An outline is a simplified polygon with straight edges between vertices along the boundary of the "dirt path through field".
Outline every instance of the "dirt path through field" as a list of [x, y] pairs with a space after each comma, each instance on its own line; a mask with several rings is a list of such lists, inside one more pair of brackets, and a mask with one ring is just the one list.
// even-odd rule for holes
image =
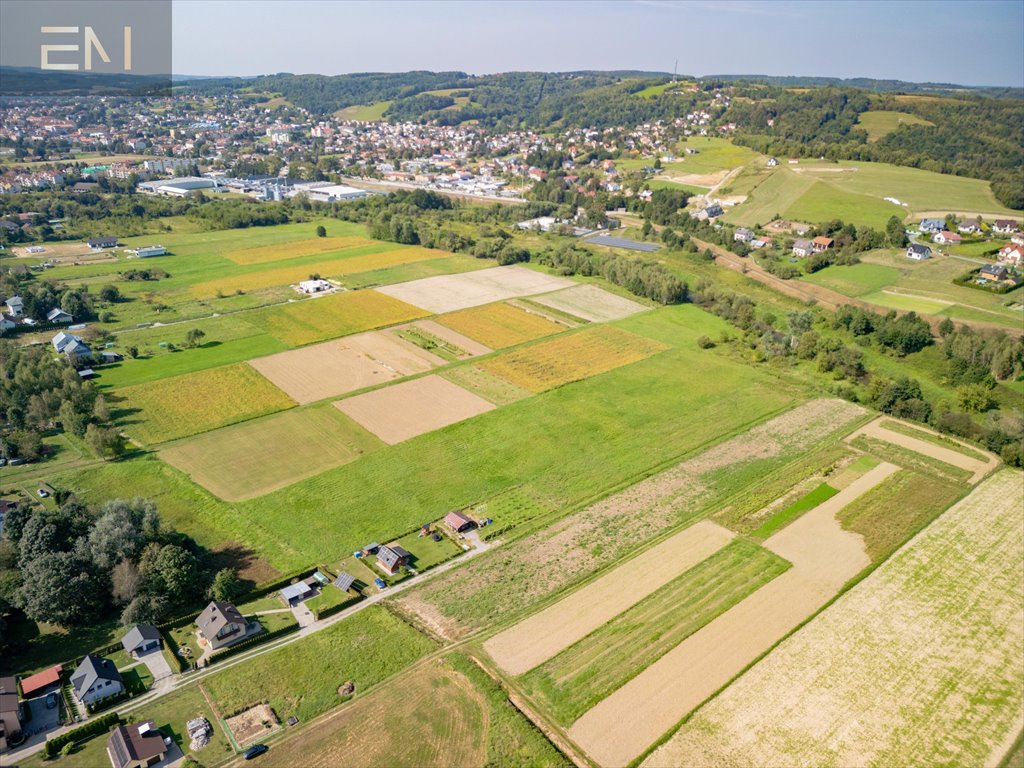
[[[977, 483], [1000, 464], [1000, 460], [991, 454], [985, 463], [952, 449], [948, 448], [885, 428], [881, 423], [884, 417], [880, 417], [854, 432], [845, 439], [847, 443], [862, 435], [882, 440], [973, 473], [969, 481], [972, 485]], [[939, 434], [915, 425], [915, 429], [938, 436]], [[982, 452], [978, 448], [964, 445], [974, 452]], [[946, 436], [942, 437], [952, 440]]]
[[570, 595], [488, 640], [483, 646], [499, 666], [511, 675], [520, 675], [549, 659], [634, 605], [690, 568], [718, 551], [735, 537], [734, 533], [711, 521], [701, 521], [653, 547]]
[[870, 564], [861, 536], [843, 530], [835, 518], [836, 512], [899, 470], [894, 464], [882, 463], [763, 543], [766, 548], [793, 562], [793, 567], [695, 633], [610, 696], [588, 711], [569, 730], [569, 735], [599, 764], [606, 767], [626, 765], [690, 712], [835, 595], [842, 585]]

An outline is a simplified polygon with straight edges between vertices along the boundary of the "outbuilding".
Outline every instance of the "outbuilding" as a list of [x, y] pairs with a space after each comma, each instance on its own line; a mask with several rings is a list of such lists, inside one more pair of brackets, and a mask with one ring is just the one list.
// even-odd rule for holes
[[469, 518], [461, 512], [457, 511], [451, 511], [444, 519], [444, 523], [452, 530], [457, 533], [462, 533], [463, 531], [470, 530], [476, 527], [476, 522]]

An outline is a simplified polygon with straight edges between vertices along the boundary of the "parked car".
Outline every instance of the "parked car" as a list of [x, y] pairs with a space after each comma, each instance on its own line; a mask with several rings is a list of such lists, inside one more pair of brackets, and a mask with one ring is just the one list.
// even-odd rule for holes
[[37, 493], [40, 498], [46, 498], [50, 495], [49, 492], [44, 489], [41, 488], [37, 490]]
[[59, 702], [59, 697], [57, 693], [53, 692], [47, 695], [45, 701], [45, 705], [47, 709], [52, 709], [57, 707]]
[[386, 588], [387, 585], [382, 578], [376, 578], [374, 583], [377, 588], [382, 590]]
[[256, 744], [248, 749], [243, 753], [243, 757], [246, 761], [252, 759], [268, 751], [269, 748], [263, 744]]

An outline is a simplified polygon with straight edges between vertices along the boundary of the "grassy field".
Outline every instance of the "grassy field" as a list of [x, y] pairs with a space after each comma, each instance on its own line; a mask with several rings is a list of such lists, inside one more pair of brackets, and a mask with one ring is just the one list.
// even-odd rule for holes
[[877, 292], [899, 281], [903, 273], [899, 270], [893, 267], [869, 263], [860, 263], [847, 266], [832, 266], [804, 276], [802, 280], [829, 288], [850, 297], [858, 297]]
[[147, 445], [151, 445], [207, 431], [240, 421], [286, 409], [296, 405], [291, 399], [246, 364], [235, 364], [132, 386], [118, 391], [116, 396], [108, 395], [117, 421], [131, 436]]
[[826, 222], [837, 218], [860, 225], [866, 225], [878, 230], [884, 230], [887, 222], [894, 215], [902, 218], [906, 211], [878, 197], [852, 191], [827, 181], [818, 180], [785, 211], [785, 217], [812, 223]]
[[444, 325], [477, 341], [493, 349], [499, 349], [530, 341], [565, 330], [564, 326], [555, 323], [540, 315], [528, 312], [520, 308], [502, 302], [458, 311], [441, 316], [438, 321]]
[[355, 105], [344, 108], [336, 112], [335, 115], [338, 119], [347, 120], [369, 122], [378, 121], [382, 119], [384, 113], [393, 101], [388, 100], [373, 103], [369, 105]]
[[444, 257], [420, 261], [353, 274], [339, 276], [338, 281], [349, 289], [371, 288], [376, 286], [410, 281], [430, 277], [474, 271], [494, 266], [494, 262], [489, 259], [480, 259], [462, 254], [452, 254]]
[[[729, 140], [710, 137], [688, 137], [677, 147], [677, 157], [683, 158], [676, 162], [665, 164], [667, 174], [681, 173], [686, 174], [706, 174], [724, 170], [730, 170], [747, 164], [757, 159], [759, 155], [751, 149], [732, 144]], [[698, 154], [692, 155], [684, 155], [684, 148], [692, 148], [697, 150]]]
[[221, 498], [231, 502], [261, 495], [353, 460], [359, 456], [383, 447], [383, 443], [329, 404], [275, 415], [207, 433], [194, 439], [168, 446], [160, 452], [160, 457]]
[[477, 367], [508, 381], [514, 385], [533, 392], [541, 392], [569, 383], [600, 374], [643, 359], [666, 349], [664, 345], [611, 326], [595, 326], [574, 334], [569, 334], [481, 361]]
[[522, 677], [523, 687], [563, 725], [569, 725], [598, 701], [618, 688], [688, 636], [755, 591], [788, 568], [786, 561], [748, 541], [736, 540], [598, 629], [582, 640]]
[[914, 114], [887, 110], [870, 110], [861, 114], [858, 119], [858, 125], [868, 133], [869, 141], [874, 142], [896, 130], [902, 125], [917, 125], [934, 126], [931, 122]]
[[1024, 671], [1019, 654], [1024, 641], [1024, 597], [1019, 582], [1024, 543], [1020, 525], [1021, 473], [1006, 469], [978, 487], [871, 574], [696, 713], [669, 741], [645, 760], [644, 766], [799, 765], [996, 765], [1018, 732], [1024, 699]]
[[286, 243], [235, 250], [226, 252], [225, 256], [234, 263], [240, 265], [254, 265], [285, 260], [317, 254], [339, 252], [353, 248], [380, 246], [380, 243], [358, 235], [347, 235], [349, 236], [316, 238], [295, 243]]
[[434, 648], [433, 642], [380, 607], [371, 606], [352, 617], [339, 622], [314, 635], [213, 675], [204, 683], [224, 716], [229, 716], [262, 701], [268, 701], [280, 719], [295, 716], [304, 722], [343, 702], [336, 689], [349, 680], [355, 683], [357, 696], [389, 676], [401, 670]]
[[838, 493], [840, 491], [823, 482], [811, 491], [783, 509], [774, 514], [750, 534], [755, 538], [763, 540], [769, 537], [776, 531], [798, 517], [803, 513], [812, 509]]
[[515, 385], [474, 365], [464, 365], [445, 371], [442, 375], [447, 379], [477, 394], [496, 405], [506, 405], [533, 395], [530, 391]]

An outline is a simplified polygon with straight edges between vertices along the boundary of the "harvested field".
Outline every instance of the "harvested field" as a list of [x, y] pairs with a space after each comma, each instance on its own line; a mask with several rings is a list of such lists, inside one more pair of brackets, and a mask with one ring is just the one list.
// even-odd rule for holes
[[252, 313], [254, 319], [274, 337], [287, 344], [294, 347], [417, 319], [429, 314], [375, 290], [337, 293], [327, 296], [304, 300]]
[[443, 359], [390, 334], [379, 332], [367, 332], [250, 361], [250, 365], [297, 401], [303, 404], [341, 395], [366, 387], [384, 383], [407, 375], [423, 372], [445, 363]]
[[539, 665], [582, 639], [726, 545], [736, 535], [713, 522], [701, 521], [637, 556], [563, 599], [486, 641], [483, 647], [503, 670], [512, 675], [520, 675]]
[[566, 328], [544, 317], [505, 303], [496, 303], [459, 311], [439, 317], [439, 323], [476, 340], [492, 349], [499, 349], [530, 341], [562, 331]]
[[118, 423], [131, 436], [149, 445], [200, 433], [230, 424], [292, 407], [296, 404], [290, 397], [247, 365], [240, 363], [145, 383], [121, 389], [108, 398]]
[[486, 761], [486, 739], [482, 737], [488, 730], [488, 710], [481, 696], [467, 679], [442, 661], [419, 668], [396, 684], [376, 691], [274, 747], [261, 761], [265, 765], [286, 768], [297, 765], [327, 768], [344, 765], [348, 768], [374, 768], [381, 765], [414, 767], [483, 766]]
[[893, 465], [881, 464], [768, 540], [763, 547], [791, 562], [793, 567], [683, 641], [672, 650], [582, 716], [569, 730], [570, 736], [596, 761], [603, 765], [624, 765], [637, 757], [669, 729], [835, 595], [843, 585], [870, 564], [860, 536], [844, 531], [834, 516], [842, 508], [899, 469]]
[[474, 365], [463, 365], [448, 370], [439, 375], [477, 394], [496, 405], [506, 405], [523, 399], [533, 394], [527, 390], [516, 386], [499, 377], [489, 373]]
[[[958, 451], [887, 428], [883, 425], [886, 419], [880, 417], [847, 437], [847, 442], [851, 442], [861, 435], [882, 440], [967, 471], [973, 473], [969, 482], [974, 485], [1001, 463], [995, 455], [990, 455], [987, 461], [981, 461]], [[971, 453], [977, 453], [973, 448]]]
[[313, 273], [321, 274], [325, 277], [336, 277], [438, 258], [442, 252], [416, 247], [410, 247], [394, 250], [380, 251], [375, 249], [369, 253], [345, 256], [344, 252], [333, 259], [312, 263], [250, 271], [194, 285], [190, 290], [196, 297], [205, 298], [242, 291], [247, 292], [277, 286], [294, 284], [306, 279]]
[[224, 723], [233, 736], [235, 741], [238, 745], [243, 746], [252, 741], [268, 736], [280, 729], [280, 724], [276, 715], [270, 706], [265, 703], [251, 708], [235, 716], [225, 719]]
[[602, 322], [620, 319], [647, 310], [646, 306], [606, 291], [596, 286], [587, 284], [537, 297], [533, 300], [537, 303], [553, 308], [592, 322]]
[[574, 285], [573, 281], [564, 278], [548, 275], [519, 266], [506, 266], [453, 275], [443, 275], [378, 288], [380, 292], [436, 314], [448, 312], [517, 297], [549, 292]]
[[479, 367], [529, 391], [540, 392], [603, 373], [644, 359], [669, 348], [669, 346], [612, 326], [598, 326], [515, 350], [503, 355], [481, 361]]
[[413, 328], [419, 329], [465, 351], [470, 356], [488, 354], [492, 349], [453, 329], [433, 320], [421, 320], [412, 324]]
[[352, 460], [381, 446], [381, 442], [330, 406], [325, 406], [296, 410], [214, 431], [163, 449], [160, 453], [161, 458], [188, 475], [196, 482], [226, 501], [239, 501], [262, 495]]
[[542, 702], [560, 724], [567, 725], [688, 637], [785, 571], [790, 566], [784, 560], [749, 541], [736, 539], [577, 643], [527, 674], [520, 683], [538, 702]]
[[997, 765], [1019, 731], [1024, 703], [1024, 662], [1019, 651], [1024, 644], [1024, 594], [1021, 590], [1024, 535], [1020, 523], [1020, 502], [1024, 485], [1020, 472], [1005, 470], [981, 484], [868, 577], [703, 708], [643, 764], [650, 767], [771, 765], [776, 766], [832, 765], [853, 766]]
[[[399, 598], [398, 603], [414, 614], [425, 611], [433, 624], [453, 639], [521, 612], [530, 605], [560, 591], [603, 566], [615, 562], [664, 531], [694, 518], [711, 497], [708, 478], [720, 471], [734, 474], [747, 465], [805, 450], [866, 413], [862, 408], [844, 401], [831, 399], [810, 401], [657, 474], [651, 476], [570, 515], [541, 530], [514, 541]], [[554, 561], [573, 562], [573, 568], [552, 568]]]
[[226, 258], [239, 265], [252, 265], [285, 260], [358, 247], [381, 246], [380, 242], [359, 236], [336, 237], [308, 239], [291, 243], [283, 243], [231, 251], [224, 254]]
[[430, 375], [335, 402], [337, 408], [389, 445], [395, 444], [494, 409], [493, 404], [439, 376]]

